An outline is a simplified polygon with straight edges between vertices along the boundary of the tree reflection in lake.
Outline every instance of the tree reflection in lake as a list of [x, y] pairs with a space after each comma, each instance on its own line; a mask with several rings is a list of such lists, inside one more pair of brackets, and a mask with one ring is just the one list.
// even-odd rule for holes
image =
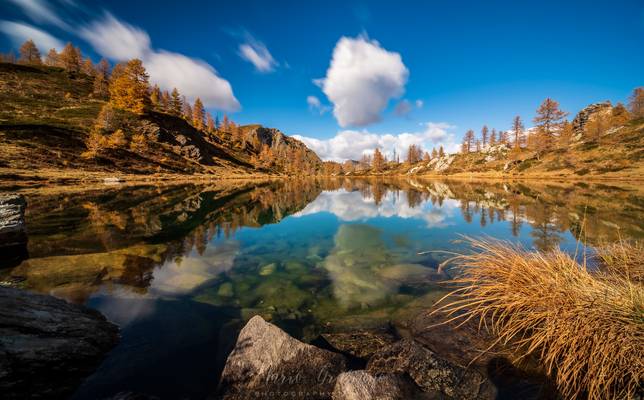
[[[405, 319], [431, 305], [444, 291], [435, 281], [449, 279], [436, 268], [447, 256], [439, 251], [462, 250], [459, 235], [486, 235], [514, 241], [542, 250], [558, 245], [573, 252], [579, 239], [590, 246], [620, 239], [641, 239], [644, 234], [644, 196], [640, 188], [593, 183], [406, 180], [329, 178], [325, 179], [257, 181], [222, 181], [209, 184], [80, 187], [26, 190], [30, 258], [17, 267], [0, 269], [0, 280], [95, 307], [123, 327], [123, 340], [106, 362], [78, 393], [76, 398], [96, 398], [115, 394], [110, 391], [138, 388], [147, 393], [160, 395], [174, 379], [165, 385], [153, 376], [182, 377], [196, 394], [207, 392], [203, 369], [213, 356], [223, 363], [231, 335], [249, 317], [258, 313], [300, 338], [310, 341], [325, 331], [404, 323]], [[190, 335], [172, 331], [190, 325]], [[130, 360], [133, 368], [123, 369], [123, 360]], [[216, 347], [205, 354], [200, 345]], [[164, 356], [153, 349], [162, 349], [173, 356]]]

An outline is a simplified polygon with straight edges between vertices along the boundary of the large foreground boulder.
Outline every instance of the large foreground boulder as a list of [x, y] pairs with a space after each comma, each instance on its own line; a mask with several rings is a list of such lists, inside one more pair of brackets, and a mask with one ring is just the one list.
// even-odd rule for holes
[[26, 258], [27, 252], [27, 237], [25, 223], [25, 216], [26, 200], [22, 195], [12, 194], [4, 194], [0, 193], [0, 267], [17, 265], [22, 259]]
[[342, 355], [318, 348], [298, 341], [277, 327], [265, 321], [259, 315], [250, 319], [239, 335], [235, 347], [228, 358], [221, 378], [218, 393], [221, 398], [228, 399], [273, 398], [330, 399], [337, 376], [346, 370], [346, 360]]
[[53, 297], [11, 288], [0, 287], [0, 391], [3, 399], [46, 398], [65, 398], [78, 386], [80, 382], [94, 370], [105, 355], [118, 341], [118, 328], [97, 311], [74, 305]]
[[439, 357], [433, 352], [413, 340], [405, 339], [383, 348], [372, 356], [367, 365], [367, 371], [373, 374], [408, 374], [424, 392], [440, 392], [444, 398], [453, 399], [495, 399], [496, 391], [494, 385], [480, 373], [473, 369], [468, 369], [447, 361]]

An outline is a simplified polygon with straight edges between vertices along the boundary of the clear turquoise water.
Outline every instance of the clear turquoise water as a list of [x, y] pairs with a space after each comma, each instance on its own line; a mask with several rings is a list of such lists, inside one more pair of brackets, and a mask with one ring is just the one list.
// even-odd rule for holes
[[406, 319], [430, 306], [446, 290], [439, 282], [450, 280], [449, 269], [439, 270], [438, 265], [450, 257], [450, 252], [468, 251], [462, 235], [475, 237], [483, 235], [522, 243], [525, 247], [543, 250], [557, 245], [573, 253], [577, 248], [622, 238], [642, 239], [644, 202], [638, 189], [593, 184], [449, 182], [426, 181], [326, 180], [322, 181], [231, 182], [203, 185], [88, 188], [77, 192], [36, 191], [28, 194], [29, 259], [16, 267], [2, 269], [2, 277], [23, 287], [48, 293], [96, 308], [121, 327], [123, 338], [94, 375], [90, 377], [74, 396], [78, 399], [102, 398], [123, 391], [146, 393], [164, 398], [202, 398], [215, 389], [221, 369], [241, 327], [252, 315], [260, 314], [304, 341], [314, 341], [324, 332], [387, 326], [394, 330], [404, 329]]

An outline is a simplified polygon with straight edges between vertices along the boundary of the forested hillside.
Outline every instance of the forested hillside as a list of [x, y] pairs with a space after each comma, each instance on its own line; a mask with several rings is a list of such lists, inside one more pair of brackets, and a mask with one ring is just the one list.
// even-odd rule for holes
[[61, 54], [48, 54], [44, 62], [27, 41], [23, 47], [20, 60], [4, 59], [0, 67], [0, 173], [5, 178], [29, 178], [46, 171], [48, 177], [86, 175], [90, 177], [108, 173], [131, 174], [203, 174], [219, 176], [315, 174], [322, 166], [321, 160], [301, 142], [275, 129], [265, 128], [259, 125], [239, 126], [225, 115], [220, 120], [206, 112], [200, 98], [191, 103], [176, 88], [170, 93], [150, 85], [143, 65], [138, 59], [111, 67], [105, 60], [94, 66], [89, 58], [83, 59], [79, 50], [69, 44]]

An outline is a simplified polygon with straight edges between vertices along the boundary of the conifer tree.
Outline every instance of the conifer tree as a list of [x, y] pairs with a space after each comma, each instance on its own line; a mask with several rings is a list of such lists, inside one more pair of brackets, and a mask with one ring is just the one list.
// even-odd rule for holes
[[443, 147], [442, 144], [439, 148], [439, 149], [438, 153], [439, 157], [443, 157], [445, 156], [445, 152]]
[[572, 125], [567, 119], [562, 125], [560, 133], [558, 139], [558, 147], [564, 149], [568, 148], [568, 147], [572, 141], [574, 133]]
[[169, 112], [171, 107], [171, 98], [169, 92], [165, 89], [162, 93], [160, 102], [161, 108], [164, 112]]
[[41, 57], [40, 53], [33, 40], [29, 39], [22, 44], [19, 50], [20, 55], [19, 62], [25, 64], [37, 65], [41, 65], [42, 63]]
[[644, 87], [639, 87], [634, 89], [632, 94], [629, 99], [629, 103], [630, 111], [634, 119], [635, 118], [640, 118], [644, 117]]
[[96, 73], [94, 65], [89, 57], [83, 61], [81, 67], [81, 71], [85, 74], [91, 76], [95, 76]]
[[211, 134], [214, 133], [215, 129], [215, 124], [214, 120], [209, 112], [206, 112], [206, 126], [207, 132]]
[[45, 57], [45, 59], [44, 64], [51, 67], [60, 67], [61, 65], [60, 56], [55, 48], [51, 48]]
[[190, 103], [185, 96], [183, 96], [182, 101], [183, 106], [181, 114], [183, 118], [187, 121], [191, 123], [192, 121], [192, 108], [190, 104]]
[[384, 158], [379, 148], [375, 148], [372, 160], [372, 168], [374, 172], [381, 172], [384, 168]]
[[473, 150], [474, 140], [474, 131], [470, 129], [471, 130], [466, 131], [465, 135], [464, 136], [464, 143], [467, 153], [471, 152]]
[[489, 141], [490, 146], [492, 146], [496, 144], [497, 142], [497, 136], [496, 129], [493, 128], [491, 131]]
[[514, 133], [514, 149], [518, 150], [522, 147], [521, 146], [523, 135], [523, 131], [524, 127], [520, 116], [516, 116], [514, 117], [512, 125], [512, 129]]
[[79, 73], [81, 69], [81, 58], [79, 49], [74, 47], [71, 42], [68, 42], [61, 52], [60, 56], [60, 60], [63, 66], [68, 72], [71, 75], [75, 75]]
[[226, 114], [224, 114], [222, 122], [222, 130], [226, 132], [229, 131], [230, 126], [229, 125], [229, 120]]
[[567, 113], [559, 109], [559, 103], [547, 97], [539, 107], [537, 110], [537, 114], [533, 120], [537, 127], [540, 137], [538, 140], [539, 146], [545, 149], [549, 149], [554, 141], [556, 132], [560, 129], [564, 119], [567, 115]]
[[488, 137], [489, 131], [487, 126], [485, 125], [484, 125], [481, 131], [481, 136], [482, 146], [484, 147], [487, 145], [488, 141]]
[[435, 149], [437, 148], [432, 148], [432, 152], [431, 155], [432, 159], [433, 159], [437, 158], [438, 154], [437, 150]]
[[110, 95], [110, 102], [117, 108], [130, 111], [139, 114], [143, 114], [149, 106], [148, 99], [148, 91], [149, 89], [148, 76], [140, 59], [134, 59], [127, 62], [122, 70], [115, 68], [112, 80], [109, 87]]
[[199, 130], [203, 130], [205, 126], [204, 117], [205, 119], [205, 110], [202, 102], [199, 97], [197, 97], [194, 104], [193, 108], [192, 119], [193, 126]]
[[183, 108], [183, 105], [182, 98], [177, 88], [173, 88], [171, 95], [171, 113], [176, 116], [180, 116]]
[[98, 96], [104, 98], [109, 95], [109, 82], [110, 74], [109, 70], [110, 68], [109, 63], [104, 57], [96, 66], [93, 87], [93, 93]]
[[630, 115], [628, 111], [625, 106], [621, 103], [617, 103], [617, 105], [612, 109], [611, 114], [611, 126], [621, 126], [630, 120]]
[[156, 83], [152, 88], [150, 92], [150, 101], [153, 107], [158, 108], [159, 108], [161, 99], [161, 92], [159, 87]]

